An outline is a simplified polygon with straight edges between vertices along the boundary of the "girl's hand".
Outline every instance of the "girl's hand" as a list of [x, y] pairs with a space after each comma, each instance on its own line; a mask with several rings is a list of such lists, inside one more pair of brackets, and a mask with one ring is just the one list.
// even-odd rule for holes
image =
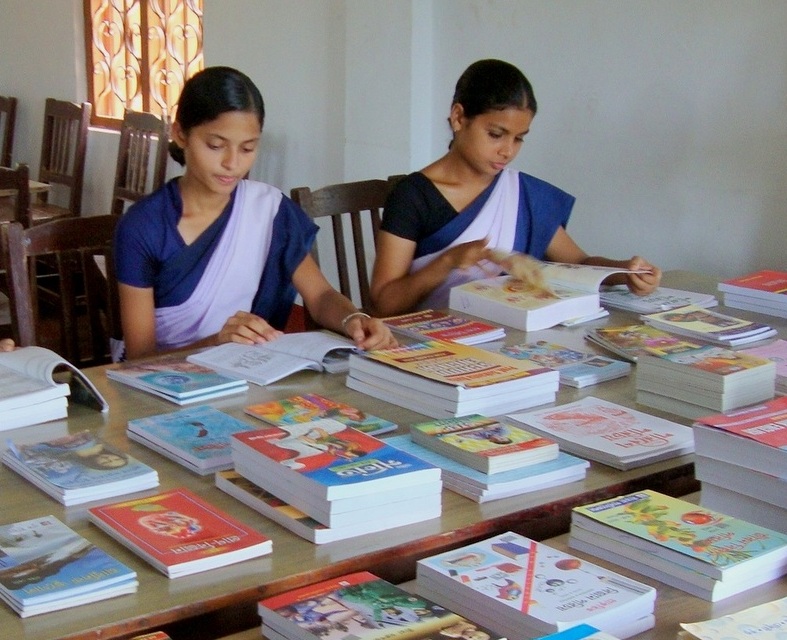
[[661, 278], [661, 270], [644, 259], [638, 256], [634, 256], [628, 263], [626, 268], [633, 270], [648, 270], [648, 273], [636, 273], [626, 274], [627, 280], [627, 284], [632, 293], [639, 295], [646, 295], [653, 292], [659, 285]]
[[482, 239], [460, 244], [445, 251], [443, 255], [449, 260], [452, 268], [457, 269], [466, 269], [475, 265], [484, 260], [488, 260], [490, 256], [490, 251], [487, 247], [488, 239]]
[[4, 352], [11, 351], [15, 349], [15, 342], [11, 339], [8, 338], [0, 340], [0, 351]]
[[217, 344], [232, 342], [249, 345], [268, 342], [282, 336], [283, 332], [273, 328], [262, 318], [254, 314], [243, 311], [238, 311], [228, 319], [224, 326], [217, 335]]
[[365, 350], [370, 350], [392, 348], [397, 347], [398, 343], [391, 333], [390, 329], [379, 318], [368, 317], [364, 314], [353, 315], [346, 323], [345, 328], [346, 334], [353, 340], [358, 348]]

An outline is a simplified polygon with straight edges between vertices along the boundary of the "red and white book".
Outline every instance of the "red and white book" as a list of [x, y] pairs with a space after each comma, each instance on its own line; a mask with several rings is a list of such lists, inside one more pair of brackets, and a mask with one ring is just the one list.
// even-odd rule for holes
[[383, 319], [385, 323], [392, 331], [420, 340], [429, 339], [446, 340], [470, 345], [504, 339], [506, 330], [502, 327], [478, 320], [464, 317], [443, 311], [428, 309]]
[[718, 283], [718, 290], [723, 293], [723, 301], [726, 306], [782, 317], [787, 317], [787, 271], [761, 270], [736, 278], [731, 279]]
[[252, 528], [233, 518], [183, 487], [153, 496], [95, 507], [88, 510], [89, 519], [108, 534], [133, 551], [170, 578], [180, 577], [268, 554], [272, 551], [272, 541]]

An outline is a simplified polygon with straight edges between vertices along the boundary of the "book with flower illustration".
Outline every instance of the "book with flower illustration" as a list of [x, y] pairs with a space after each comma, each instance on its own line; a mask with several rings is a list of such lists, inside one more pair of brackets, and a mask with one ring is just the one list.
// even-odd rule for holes
[[246, 413], [276, 426], [309, 422], [325, 418], [331, 418], [355, 429], [374, 436], [393, 431], [397, 428], [397, 424], [385, 419], [367, 413], [351, 405], [327, 398], [318, 394], [309, 393], [280, 400], [275, 400], [249, 406], [245, 408]]
[[177, 488], [154, 496], [94, 507], [88, 510], [88, 519], [110, 536], [133, 551], [171, 579], [269, 554], [273, 548], [270, 539], [218, 509], [185, 488]]

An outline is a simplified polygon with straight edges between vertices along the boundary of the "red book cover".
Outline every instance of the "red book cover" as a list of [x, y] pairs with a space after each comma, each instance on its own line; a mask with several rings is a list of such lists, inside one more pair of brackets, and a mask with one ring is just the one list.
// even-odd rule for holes
[[746, 288], [777, 294], [783, 294], [787, 295], [787, 272], [768, 270], [761, 270], [742, 277], [726, 280], [723, 284]]
[[726, 432], [750, 439], [771, 447], [787, 450], [787, 396], [782, 396], [761, 404], [750, 406], [737, 411], [703, 417], [697, 421], [699, 424], [717, 428]]

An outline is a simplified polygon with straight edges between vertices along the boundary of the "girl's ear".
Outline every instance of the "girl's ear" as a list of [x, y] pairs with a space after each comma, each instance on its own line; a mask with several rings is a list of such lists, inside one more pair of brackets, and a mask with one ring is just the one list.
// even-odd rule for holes
[[464, 110], [462, 105], [458, 103], [454, 103], [451, 108], [450, 114], [448, 119], [452, 132], [455, 134], [461, 129], [465, 119], [464, 116]]
[[186, 137], [181, 126], [178, 121], [176, 121], [171, 124], [171, 139], [176, 145], [182, 149], [186, 146]]

